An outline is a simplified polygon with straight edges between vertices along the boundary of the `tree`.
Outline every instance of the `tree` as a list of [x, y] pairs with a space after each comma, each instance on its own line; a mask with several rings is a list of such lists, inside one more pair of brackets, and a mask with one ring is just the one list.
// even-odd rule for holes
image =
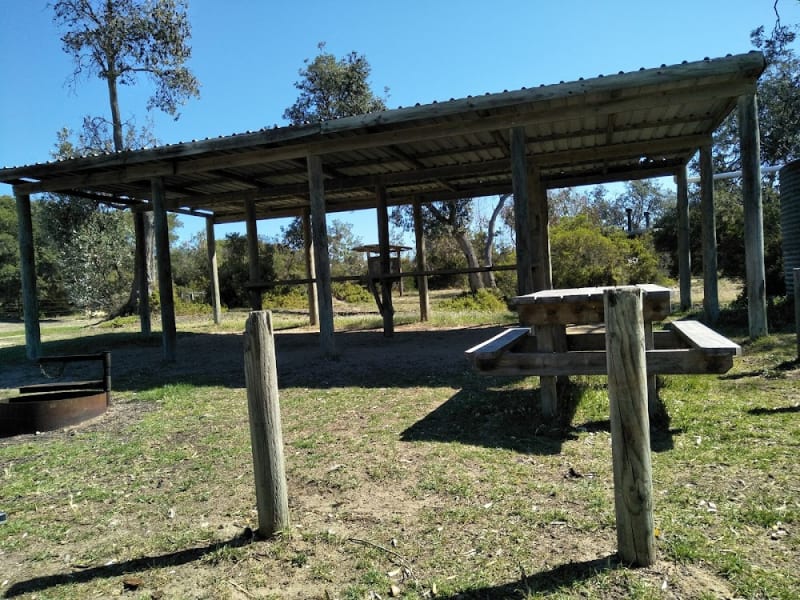
[[384, 88], [384, 98], [377, 97], [372, 91], [368, 81], [371, 70], [369, 63], [364, 55], [351, 52], [341, 59], [337, 59], [333, 54], [324, 51], [326, 43], [322, 42], [317, 45], [320, 52], [313, 61], [306, 59], [303, 63], [307, 66], [299, 71], [301, 79], [294, 84], [300, 93], [296, 102], [284, 112], [283, 117], [294, 125], [369, 113], [386, 109], [385, 98], [388, 94], [388, 88]]
[[[15, 202], [11, 196], [0, 196], [0, 315], [11, 315], [20, 316], [21, 289], [17, 218]], [[35, 238], [41, 241], [36, 245], [37, 287], [40, 308], [43, 312], [54, 314], [68, 311], [69, 307], [66, 292], [63, 285], [63, 273], [57, 261], [57, 245], [48, 235], [42, 235], [42, 204], [38, 202], [32, 205], [32, 222]]]
[[[325, 50], [325, 43], [321, 41], [318, 45], [319, 54], [312, 60], [306, 59], [304, 68], [299, 70], [300, 79], [293, 84], [300, 93], [295, 103], [284, 111], [283, 117], [294, 125], [357, 115], [386, 109], [385, 99], [389, 89], [384, 87], [384, 98], [374, 95], [369, 83], [371, 68], [364, 54], [352, 52], [340, 59]], [[333, 264], [341, 263], [346, 257], [353, 267], [357, 258], [347, 255], [348, 250], [361, 242], [353, 237], [351, 226], [335, 220], [328, 228], [330, 258]], [[298, 216], [282, 231], [284, 244], [296, 251], [302, 249], [304, 244], [302, 220]]]
[[[250, 281], [249, 269], [248, 244], [246, 236], [236, 233], [229, 233], [220, 244], [220, 255], [219, 278], [221, 303], [229, 307], [246, 307], [250, 304], [248, 292], [246, 286]], [[274, 247], [263, 240], [259, 239], [258, 244], [260, 281], [274, 281], [275, 277], [273, 262]]]
[[[766, 36], [764, 26], [760, 27], [751, 32], [751, 40], [755, 48], [764, 52], [767, 65], [757, 84], [758, 112], [760, 134], [761, 160], [763, 165], [781, 165], [800, 157], [800, 61], [791, 46], [796, 40], [796, 27], [784, 26], [777, 22], [771, 34]], [[737, 171], [740, 167], [738, 122], [735, 110], [723, 123], [714, 135], [714, 169], [718, 172]]]
[[136, 85], [141, 74], [148, 76], [156, 87], [147, 104], [147, 111], [156, 108], [177, 118], [177, 108], [190, 98], [199, 96], [199, 83], [186, 65], [192, 52], [186, 42], [191, 36], [185, 0], [59, 0], [52, 5], [56, 24], [66, 31], [61, 39], [63, 50], [75, 60], [74, 81], [84, 75], [95, 75], [107, 82], [115, 151], [124, 150], [123, 133], [118, 91], [118, 85]]
[[[191, 36], [185, 0], [59, 0], [52, 4], [55, 23], [65, 31], [61, 39], [63, 50], [74, 58], [73, 83], [85, 75], [98, 77], [107, 83], [110, 110], [113, 148], [117, 152], [127, 149], [119, 101], [119, 85], [136, 85], [141, 75], [147, 76], [156, 87], [146, 106], [148, 111], [156, 108], [178, 119], [178, 107], [190, 98], [199, 96], [199, 83], [186, 65], [191, 55], [191, 50], [187, 43]], [[138, 293], [138, 277], [147, 277], [148, 284], [154, 280], [152, 255], [153, 239], [152, 213], [147, 213], [144, 220], [147, 273], [136, 273], [127, 304], [120, 312], [132, 312], [136, 309]], [[104, 119], [87, 117], [84, 122], [94, 123], [96, 132]]]

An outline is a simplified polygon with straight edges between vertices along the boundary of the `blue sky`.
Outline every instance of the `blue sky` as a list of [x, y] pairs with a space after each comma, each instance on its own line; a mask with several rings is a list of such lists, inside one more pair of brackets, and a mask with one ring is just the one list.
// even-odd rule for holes
[[[775, 22], [772, 0], [675, 0], [668, 2], [613, 0], [426, 0], [384, 1], [380, 0], [279, 2], [266, 0], [189, 0], [193, 55], [190, 65], [201, 83], [201, 98], [183, 106], [179, 121], [154, 112], [155, 133], [163, 143], [201, 139], [283, 124], [282, 112], [297, 99], [295, 84], [304, 59], [317, 55], [317, 42], [326, 41], [326, 49], [339, 57], [353, 50], [365, 54], [372, 67], [371, 87], [379, 93], [388, 86], [390, 108], [593, 76], [750, 51], [749, 31], [762, 24], [771, 29]], [[0, 102], [0, 167], [47, 162], [61, 127], [79, 128], [84, 115], [109, 115], [106, 91], [100, 79], [83, 80], [71, 89], [72, 60], [62, 52], [58, 33], [45, 0], [0, 0], [0, 79], [4, 84]], [[143, 123], [150, 86], [143, 80], [139, 86], [122, 89], [122, 114]], [[345, 213], [332, 217], [354, 223], [356, 233], [367, 243], [376, 241], [373, 215]], [[800, 1], [778, 0], [782, 23], [800, 23]], [[184, 216], [181, 237], [185, 239], [204, 227], [202, 220]], [[276, 235], [279, 223], [259, 222], [259, 234]], [[11, 187], [0, 183], [0, 194], [12, 194]], [[218, 228], [219, 238], [230, 229]]]

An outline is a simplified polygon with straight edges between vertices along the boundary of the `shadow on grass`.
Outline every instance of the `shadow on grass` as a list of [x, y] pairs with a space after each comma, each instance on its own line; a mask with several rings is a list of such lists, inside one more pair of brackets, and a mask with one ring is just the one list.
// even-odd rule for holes
[[3, 597], [8, 598], [16, 597], [24, 594], [41, 592], [57, 586], [86, 583], [95, 579], [117, 577], [155, 569], [179, 566], [194, 562], [208, 555], [225, 548], [235, 548], [245, 546], [254, 540], [252, 532], [246, 529], [243, 533], [227, 541], [219, 542], [202, 547], [192, 548], [158, 556], [148, 556], [110, 565], [94, 567], [70, 572], [38, 577], [16, 583], [7, 589]]
[[530, 454], [552, 455], [560, 453], [563, 443], [568, 440], [577, 439], [576, 430], [570, 426], [580, 400], [581, 392], [580, 386], [559, 383], [559, 411], [555, 418], [544, 417], [539, 410], [539, 389], [509, 389], [486, 387], [468, 387], [459, 391], [448, 400], [403, 432], [400, 438], [405, 441], [445, 441], [496, 448], [503, 448]]
[[755, 415], [770, 415], [790, 413], [800, 413], [800, 405], [795, 405], [793, 406], [780, 407], [772, 408], [765, 408], [761, 407], [755, 408], [748, 410], [748, 414]]
[[[379, 330], [337, 332], [335, 338], [338, 355], [334, 360], [322, 355], [318, 333], [279, 331], [275, 337], [279, 383], [281, 387], [301, 387], [316, 389], [356, 386], [361, 387], [412, 387], [433, 383], [439, 385], [457, 383], [470, 368], [463, 351], [500, 331], [502, 327], [466, 327], [458, 329], [397, 332], [389, 339]], [[160, 333], [144, 336], [138, 333], [104, 332], [71, 339], [43, 342], [43, 355], [91, 353], [107, 350], [112, 352], [113, 391], [139, 391], [167, 384], [183, 383], [199, 386], [245, 387], [243, 337], [242, 333], [213, 333], [179, 332], [177, 339], [177, 361], [167, 363], [163, 358]], [[0, 348], [3, 387], [11, 388], [40, 381], [42, 375], [35, 363], [26, 359], [23, 345]], [[72, 372], [71, 379], [80, 379], [80, 372]]]
[[463, 590], [451, 596], [441, 596], [446, 600], [456, 600], [479, 599], [483, 600], [525, 598], [533, 594], [546, 594], [556, 592], [561, 589], [591, 578], [598, 574], [618, 568], [620, 564], [616, 554], [587, 561], [567, 563], [546, 571], [529, 575], [522, 573], [522, 577], [517, 581], [496, 586], [477, 589]]
[[[577, 439], [581, 432], [610, 432], [610, 423], [607, 419], [571, 425], [586, 387], [572, 382], [559, 382], [559, 410], [555, 418], [547, 418], [540, 413], [539, 388], [507, 389], [491, 386], [492, 380], [481, 378], [477, 382], [487, 382], [482, 386], [474, 382], [457, 392], [445, 402], [401, 433], [401, 439], [408, 442], [423, 441], [455, 442], [492, 448], [503, 448], [527, 454], [552, 455], [560, 453], [565, 442]], [[674, 448], [673, 436], [683, 431], [669, 427], [669, 418], [664, 411], [662, 418], [653, 421], [651, 428], [651, 449], [657, 453]]]

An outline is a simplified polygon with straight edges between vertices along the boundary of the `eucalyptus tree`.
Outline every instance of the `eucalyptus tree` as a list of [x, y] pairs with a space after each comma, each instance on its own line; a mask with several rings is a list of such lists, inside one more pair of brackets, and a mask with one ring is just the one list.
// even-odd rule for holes
[[[73, 86], [84, 77], [98, 77], [106, 82], [111, 121], [98, 117], [88, 117], [83, 121], [99, 129], [110, 122], [112, 147], [117, 152], [128, 149], [120, 104], [119, 86], [136, 86], [144, 76], [154, 87], [147, 103], [146, 110], [158, 109], [178, 119], [178, 108], [191, 98], [199, 96], [199, 83], [187, 65], [192, 53], [188, 43], [191, 33], [186, 0], [59, 0], [51, 4], [55, 22], [63, 32], [61, 39], [64, 52], [72, 56], [74, 63], [72, 78]], [[140, 277], [146, 277], [148, 283], [153, 281], [153, 241], [152, 212], [144, 216], [144, 239], [136, 242], [145, 244], [146, 273], [136, 273], [128, 301], [120, 312], [132, 312], [136, 309]]]

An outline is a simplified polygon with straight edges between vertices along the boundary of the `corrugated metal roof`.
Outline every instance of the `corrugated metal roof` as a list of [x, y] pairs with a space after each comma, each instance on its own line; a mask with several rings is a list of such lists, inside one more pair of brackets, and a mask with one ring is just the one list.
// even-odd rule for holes
[[320, 155], [324, 166], [327, 208], [332, 211], [375, 206], [375, 186], [385, 186], [389, 204], [407, 203], [418, 197], [423, 201], [504, 193], [511, 191], [510, 130], [524, 128], [530, 162], [537, 166], [547, 187], [556, 187], [667, 175], [684, 166], [699, 146], [710, 143], [712, 134], [743, 94], [752, 93], [765, 64], [761, 53], [753, 53], [605, 76], [559, 84], [446, 101], [296, 126], [266, 128], [227, 136], [0, 170], [0, 180], [14, 185], [17, 193], [57, 192], [104, 198], [121, 204], [149, 204], [152, 177], [163, 177], [168, 208], [213, 214], [217, 222], [244, 220], [245, 201], [255, 201], [258, 218], [295, 215], [309, 205], [305, 156]]

